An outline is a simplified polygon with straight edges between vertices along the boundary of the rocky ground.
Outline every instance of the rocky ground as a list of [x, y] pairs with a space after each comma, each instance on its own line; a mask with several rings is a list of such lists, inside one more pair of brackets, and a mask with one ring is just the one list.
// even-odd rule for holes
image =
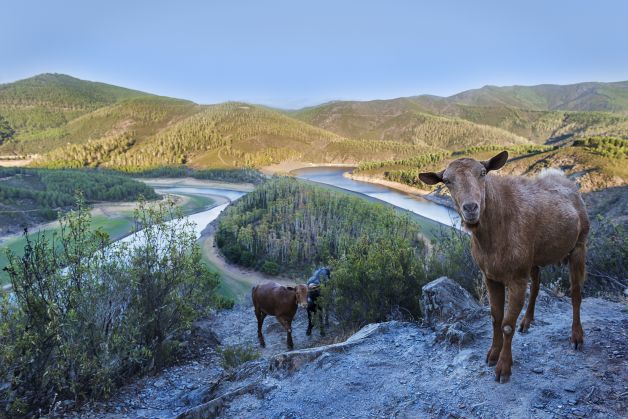
[[251, 308], [245, 304], [216, 315], [198, 326], [195, 336], [205, 345], [196, 357], [157, 376], [143, 379], [125, 388], [109, 402], [88, 405], [70, 415], [77, 417], [180, 417], [185, 418], [226, 417], [277, 418], [328, 417], [598, 417], [602, 418], [625, 417], [628, 411], [628, 311], [625, 304], [587, 297], [582, 305], [582, 320], [586, 335], [584, 351], [577, 351], [570, 345], [571, 307], [570, 300], [542, 290], [538, 298], [536, 320], [527, 334], [516, 334], [513, 345], [513, 376], [508, 384], [494, 382], [493, 368], [484, 363], [491, 336], [488, 309], [477, 305], [467, 293], [442, 280], [424, 293], [427, 323], [391, 322], [369, 325], [344, 341], [338, 336], [321, 339], [317, 330], [311, 338], [305, 337], [306, 315], [301, 309], [294, 325], [295, 351], [285, 352], [285, 335], [273, 318], [265, 326], [267, 348], [260, 352], [260, 358], [229, 370], [223, 370], [215, 348], [218, 340], [224, 346], [256, 346], [256, 327]]

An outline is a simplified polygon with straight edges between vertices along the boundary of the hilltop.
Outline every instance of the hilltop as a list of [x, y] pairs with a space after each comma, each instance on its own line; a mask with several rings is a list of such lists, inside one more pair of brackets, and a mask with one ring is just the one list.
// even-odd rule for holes
[[35, 164], [48, 167], [107, 167], [133, 171], [150, 167], [185, 164], [196, 168], [263, 167], [288, 161], [357, 164], [365, 161], [403, 159], [430, 152], [453, 151], [475, 146], [517, 146], [535, 144], [563, 144], [567, 141], [595, 136], [612, 136], [622, 138], [628, 136], [628, 82], [606, 83], [585, 83], [563, 86], [554, 85], [497, 87], [489, 86], [460, 93], [446, 98], [426, 95], [364, 102], [338, 101], [295, 111], [281, 111], [258, 105], [234, 102], [203, 106], [187, 100], [164, 97], [116, 86], [81, 80], [61, 74], [44, 74], [16, 82], [0, 85], [0, 154], [38, 154], [43, 156]]
[[[399, 138], [409, 139], [420, 138], [427, 125], [446, 121], [449, 130], [455, 122], [458, 131], [467, 123], [473, 123], [476, 130], [481, 128], [482, 132], [475, 135], [463, 132], [468, 142], [465, 146], [485, 144], [497, 136], [505, 140], [514, 137], [522, 137], [538, 144], [561, 141], [573, 137], [604, 135], [628, 136], [628, 82], [614, 83], [585, 83], [571, 86], [489, 87], [463, 92], [446, 98], [426, 95], [394, 99], [359, 102], [355, 101], [337, 101], [317, 106], [289, 112], [291, 116], [344, 136], [376, 139]], [[600, 104], [600, 92], [605, 92], [608, 102]], [[571, 101], [560, 102], [556, 97], [578, 98]], [[582, 86], [596, 86], [590, 88], [578, 96]], [[438, 132], [444, 132], [443, 127], [437, 127]]]

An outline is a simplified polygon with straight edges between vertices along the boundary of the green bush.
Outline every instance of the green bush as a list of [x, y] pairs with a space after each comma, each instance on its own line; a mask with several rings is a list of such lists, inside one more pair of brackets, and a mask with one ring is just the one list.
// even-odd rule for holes
[[429, 271], [431, 279], [436, 279], [442, 276], [446, 276], [456, 281], [463, 287], [473, 294], [479, 299], [483, 299], [483, 280], [481, 271], [475, 262], [471, 253], [470, 242], [470, 235], [463, 231], [451, 228], [442, 228], [432, 242], [433, 248], [432, 254], [429, 263]]
[[44, 236], [28, 237], [24, 255], [21, 259], [9, 252], [8, 270], [12, 286], [12, 299], [3, 298], [0, 308], [0, 382], [11, 382], [10, 388], [0, 399], [8, 400], [9, 415], [22, 416], [39, 407], [44, 414], [54, 400], [78, 400], [106, 397], [117, 387], [134, 375], [163, 367], [173, 360], [191, 323], [216, 303], [223, 305], [228, 303], [213, 297], [220, 280], [204, 266], [192, 226], [178, 214], [172, 202], [153, 207], [141, 203], [135, 215], [138, 232], [130, 242], [111, 244], [106, 234], [99, 230], [90, 231], [90, 216], [83, 201], [79, 201], [78, 210], [70, 213], [62, 219], [60, 232], [49, 240]]
[[219, 349], [219, 353], [222, 359], [222, 366], [226, 369], [232, 369], [240, 365], [245, 363], [259, 358], [260, 356], [259, 352], [253, 347], [249, 346], [233, 346]]
[[263, 262], [263, 263], [260, 270], [264, 273], [270, 275], [278, 275], [280, 271], [280, 267], [276, 262], [269, 260], [267, 260]]
[[419, 249], [415, 248], [409, 240], [397, 237], [384, 237], [373, 239], [363, 236], [350, 246], [347, 253], [332, 264], [333, 279], [323, 290], [324, 304], [332, 309], [343, 326], [354, 328], [368, 323], [379, 322], [399, 317], [419, 318], [420, 314], [419, 301], [422, 287], [428, 280], [423, 262], [424, 254]]

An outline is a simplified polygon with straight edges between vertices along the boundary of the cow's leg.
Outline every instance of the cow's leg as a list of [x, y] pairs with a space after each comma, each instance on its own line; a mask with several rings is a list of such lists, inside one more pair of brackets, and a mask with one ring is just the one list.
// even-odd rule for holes
[[287, 332], [287, 345], [288, 349], [292, 350], [294, 346], [293, 343], [292, 336], [292, 332], [291, 325], [292, 319], [289, 320], [283, 317], [277, 317], [277, 319]]
[[267, 315], [257, 308], [255, 308], [255, 314], [257, 319], [258, 327], [258, 337], [260, 345], [263, 349], [265, 346], [265, 341], [263, 336], [262, 329], [263, 323], [266, 316]]
[[491, 367], [497, 363], [503, 344], [503, 336], [501, 328], [504, 312], [505, 291], [504, 284], [485, 278], [491, 309], [491, 312], [493, 331], [492, 343], [486, 357], [486, 361]]
[[527, 332], [531, 324], [534, 319], [535, 303], [537, 298], [540, 286], [540, 268], [536, 266], [531, 269], [530, 275], [531, 277], [531, 286], [530, 295], [527, 308], [524, 316], [520, 324], [519, 332]]
[[584, 243], [578, 243], [576, 247], [571, 253], [569, 257], [569, 262], [571, 289], [572, 309], [573, 309], [572, 330], [571, 341], [574, 345], [575, 349], [582, 349], [584, 341], [584, 334], [580, 319], [580, 308], [582, 297], [581, 290], [585, 277], [585, 269], [586, 247]]
[[308, 323], [306, 334], [308, 336], [310, 336], [312, 332], [313, 325], [312, 324], [312, 318], [311, 320], [312, 315], [312, 311], [309, 306], [307, 309]]
[[503, 344], [495, 370], [496, 374], [496, 381], [503, 383], [507, 383], [511, 375], [512, 361], [512, 341], [516, 326], [516, 322], [525, 302], [525, 293], [527, 286], [527, 277], [514, 279], [509, 282], [508, 291], [508, 308], [502, 322]]

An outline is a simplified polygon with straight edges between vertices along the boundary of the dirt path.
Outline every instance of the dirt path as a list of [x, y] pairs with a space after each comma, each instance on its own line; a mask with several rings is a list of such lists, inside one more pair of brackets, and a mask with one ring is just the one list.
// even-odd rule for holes
[[231, 289], [240, 299], [244, 298], [248, 298], [251, 287], [257, 284], [268, 281], [272, 281], [287, 285], [293, 285], [299, 282], [292, 278], [277, 276], [269, 276], [257, 271], [237, 266], [228, 262], [220, 252], [214, 243], [214, 235], [209, 228], [201, 237], [201, 244], [204, 254], [212, 265], [222, 274], [222, 278], [225, 282], [227, 287]]

